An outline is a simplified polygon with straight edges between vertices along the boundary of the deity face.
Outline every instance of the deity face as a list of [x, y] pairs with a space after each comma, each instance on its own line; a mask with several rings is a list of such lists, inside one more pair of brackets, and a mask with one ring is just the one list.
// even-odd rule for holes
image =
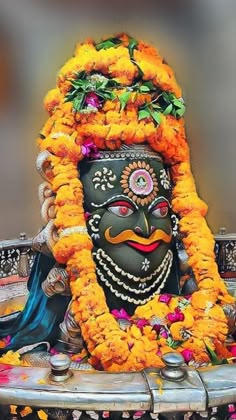
[[[156, 286], [160, 285], [165, 276], [160, 275], [161, 270], [170, 270], [172, 263], [171, 247], [172, 233], [170, 213], [170, 183], [162, 162], [158, 155], [136, 157], [131, 155], [127, 158], [125, 154], [114, 152], [113, 156], [110, 151], [107, 158], [103, 156], [97, 160], [85, 160], [80, 166], [80, 177], [83, 183], [85, 199], [85, 210], [88, 216], [87, 224], [89, 233], [94, 243], [94, 256], [98, 269], [98, 274], [105, 283], [106, 278], [118, 278], [116, 288], [125, 288], [124, 283], [132, 288], [132, 284], [142, 288], [145, 296], [145, 287], [151, 293], [150, 285], [156, 281]], [[160, 276], [159, 283], [155, 280]]]

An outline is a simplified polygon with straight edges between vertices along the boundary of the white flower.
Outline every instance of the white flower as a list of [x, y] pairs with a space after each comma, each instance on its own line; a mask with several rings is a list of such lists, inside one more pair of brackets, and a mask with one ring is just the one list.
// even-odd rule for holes
[[80, 113], [86, 114], [95, 113], [98, 111], [98, 108], [95, 107], [89, 104], [88, 104], [86, 109], [80, 110]]
[[92, 75], [88, 78], [92, 81], [90, 82], [103, 82], [107, 80], [109, 80], [104, 76], [100, 74], [96, 73]]

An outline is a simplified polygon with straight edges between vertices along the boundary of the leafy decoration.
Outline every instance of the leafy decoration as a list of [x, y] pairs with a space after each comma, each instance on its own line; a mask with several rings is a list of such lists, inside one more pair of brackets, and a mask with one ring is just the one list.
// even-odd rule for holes
[[211, 361], [212, 365], [217, 365], [228, 364], [228, 363], [227, 359], [223, 358], [224, 359], [219, 359], [214, 351], [210, 347], [206, 345], [206, 343], [205, 342], [206, 349]]
[[150, 113], [148, 109], [140, 109], [139, 112], [138, 116], [138, 120], [141, 120], [145, 118], [149, 118], [150, 117]]
[[118, 97], [119, 100], [121, 105], [121, 109], [120, 109], [121, 111], [124, 110], [125, 107], [131, 96], [131, 92], [129, 91], [125, 91], [127, 92], [124, 92], [120, 95]]
[[174, 349], [176, 349], [184, 342], [182, 341], [176, 341], [171, 338], [170, 336], [167, 340], [167, 342], [168, 346]]
[[137, 46], [138, 45], [138, 41], [133, 38], [130, 38], [128, 47], [131, 60], [132, 58], [133, 60], [134, 50]]
[[151, 117], [153, 119], [156, 126], [160, 124], [161, 122], [161, 115], [158, 106], [151, 103], [150, 103], [148, 104], [147, 104], [139, 110], [138, 119], [138, 120], [142, 120], [142, 119]]
[[170, 114], [174, 116], [175, 118], [179, 118], [183, 117], [184, 114], [186, 109], [184, 102], [182, 98], [177, 99], [173, 93], [167, 92], [163, 92], [160, 96], [160, 98], [159, 98], [162, 103], [164, 110], [163, 108], [163, 113], [164, 115], [168, 115]]
[[113, 47], [117, 47], [123, 42], [120, 39], [113, 37], [100, 42], [101, 43], [96, 44], [95, 47], [98, 51], [102, 49], [108, 49]]
[[87, 95], [92, 92], [98, 96], [101, 100], [115, 100], [116, 96], [113, 90], [117, 85], [115, 81], [107, 78], [101, 75], [91, 75], [86, 78], [81, 77], [78, 73], [78, 79], [72, 79], [71, 82], [72, 88], [66, 96], [65, 102], [71, 101], [73, 103], [73, 107], [75, 111], [80, 111], [83, 109], [86, 98]]
[[[150, 94], [153, 98], [150, 103], [146, 103], [139, 111], [138, 118], [140, 120], [151, 117], [156, 125], [161, 124], [161, 114], [166, 115], [171, 115], [176, 118], [180, 118], [184, 115], [185, 109], [183, 98], [177, 99], [173, 93], [160, 91], [158, 92], [152, 81], [138, 81], [133, 85], [129, 87], [122, 85], [113, 79], [109, 79], [101, 74], [91, 74], [87, 75], [85, 72], [81, 72], [76, 75], [76, 79], [72, 79], [70, 80], [72, 88], [67, 94], [65, 100], [66, 102], [71, 101], [75, 111], [86, 111], [87, 97], [92, 92], [97, 96], [99, 103], [99, 107], [107, 100], [119, 99], [122, 111], [124, 110], [133, 92], [137, 94]], [[137, 44], [134, 39], [130, 39], [130, 48], [135, 48]], [[117, 91], [127, 89], [119, 95], [114, 92], [115, 88]], [[93, 108], [96, 112], [96, 107]]]

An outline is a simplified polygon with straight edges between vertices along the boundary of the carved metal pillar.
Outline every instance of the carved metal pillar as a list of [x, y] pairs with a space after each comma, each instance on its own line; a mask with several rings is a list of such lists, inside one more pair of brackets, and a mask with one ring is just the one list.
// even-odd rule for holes
[[[20, 251], [20, 255], [18, 267], [18, 271], [19, 277], [27, 277], [29, 274], [30, 270], [29, 265], [27, 248], [21, 248]], [[22, 240], [27, 240], [27, 236], [26, 233], [22, 233], [19, 235], [19, 239]]]

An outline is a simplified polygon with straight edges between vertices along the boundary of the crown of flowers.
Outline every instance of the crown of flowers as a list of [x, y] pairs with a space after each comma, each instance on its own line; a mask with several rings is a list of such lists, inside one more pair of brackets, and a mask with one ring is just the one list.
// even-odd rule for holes
[[[185, 108], [181, 92], [172, 70], [153, 47], [123, 34], [96, 43], [90, 40], [76, 47], [75, 54], [60, 70], [57, 80], [57, 88], [49, 92], [45, 99], [45, 106], [50, 115], [40, 134], [39, 145], [42, 152], [46, 153], [42, 168], [47, 181], [45, 202], [49, 196], [54, 205], [50, 207], [49, 226], [57, 231], [56, 241], [51, 241], [52, 251], [57, 261], [66, 265], [73, 297], [71, 307], [75, 321], [80, 327], [93, 365], [99, 368], [116, 371], [141, 369], [150, 365], [160, 367], [162, 363], [160, 356], [171, 349], [188, 352], [188, 359], [199, 364], [210, 360], [205, 346], [218, 353], [223, 346], [227, 332], [227, 322], [221, 304], [232, 301], [221, 279], [215, 262], [213, 237], [204, 218], [208, 206], [198, 197], [189, 162], [189, 150], [185, 134], [183, 116]], [[165, 163], [169, 164], [173, 185], [172, 209], [180, 218], [179, 227], [187, 254], [199, 288], [191, 297], [157, 296], [145, 305], [137, 308], [125, 332], [119, 328], [117, 319], [128, 315], [117, 312], [112, 314], [107, 306], [104, 293], [97, 281], [94, 262], [91, 255], [92, 242], [87, 232], [83, 204], [83, 191], [78, 172], [78, 164], [84, 157], [103, 149], [117, 150], [124, 144], [129, 144], [148, 143], [153, 150], [161, 154]], [[160, 320], [155, 323], [150, 322], [155, 316]]]

